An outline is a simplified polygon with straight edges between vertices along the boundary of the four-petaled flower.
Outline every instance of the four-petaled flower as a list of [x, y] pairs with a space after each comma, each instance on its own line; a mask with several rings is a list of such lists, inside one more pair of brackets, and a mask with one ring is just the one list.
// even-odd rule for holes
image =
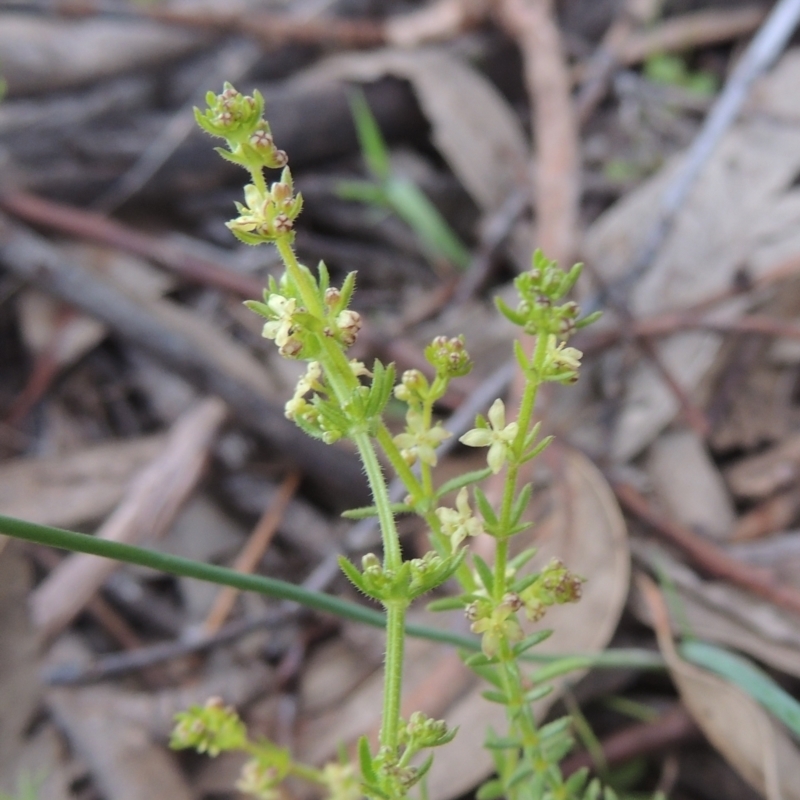
[[437, 462], [436, 449], [440, 443], [452, 435], [438, 423], [429, 429], [425, 427], [423, 416], [421, 412], [413, 408], [408, 411], [406, 416], [407, 424], [406, 431], [393, 438], [395, 443], [400, 449], [403, 457], [410, 466], [418, 459], [422, 462], [431, 466], [435, 466]]
[[276, 345], [281, 348], [285, 346], [293, 334], [293, 316], [296, 310], [296, 300], [292, 298], [286, 298], [277, 294], [272, 294], [266, 304], [277, 317], [265, 323], [262, 335], [266, 338], [275, 340]]
[[484, 532], [483, 523], [472, 514], [468, 499], [468, 492], [465, 486], [460, 491], [456, 499], [456, 509], [443, 507], [437, 508], [435, 512], [442, 526], [442, 533], [450, 539], [453, 551], [455, 551], [464, 539], [469, 536], [476, 536]]
[[464, 444], [471, 447], [489, 447], [487, 462], [493, 473], [497, 474], [502, 468], [507, 458], [509, 448], [517, 436], [519, 425], [515, 422], [505, 425], [505, 408], [502, 399], [496, 399], [488, 413], [489, 422], [491, 427], [475, 428], [464, 434], [459, 441]]

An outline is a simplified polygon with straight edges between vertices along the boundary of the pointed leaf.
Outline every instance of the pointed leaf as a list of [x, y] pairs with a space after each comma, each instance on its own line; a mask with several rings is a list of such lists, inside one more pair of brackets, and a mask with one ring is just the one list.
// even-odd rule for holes
[[442, 484], [436, 491], [437, 500], [450, 492], [457, 490], [473, 483], [476, 483], [485, 479], [491, 474], [491, 469], [488, 467], [481, 469], [468, 472], [451, 479]]

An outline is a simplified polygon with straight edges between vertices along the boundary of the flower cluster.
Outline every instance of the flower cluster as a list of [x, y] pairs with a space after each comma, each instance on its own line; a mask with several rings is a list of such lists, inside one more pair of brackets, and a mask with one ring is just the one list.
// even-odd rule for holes
[[573, 287], [582, 272], [582, 264], [577, 264], [568, 272], [562, 271], [555, 261], [546, 258], [540, 250], [536, 250], [532, 260], [532, 269], [519, 275], [514, 282], [520, 299], [516, 309], [511, 308], [499, 298], [495, 301], [499, 309], [508, 319], [532, 335], [542, 336], [553, 335], [566, 339], [578, 329], [586, 326], [600, 315], [594, 314], [579, 320], [580, 308], [573, 300], [557, 306], [557, 301], [565, 297]]
[[471, 623], [471, 629], [474, 633], [482, 634], [482, 650], [485, 655], [491, 658], [497, 655], [503, 642], [512, 644], [522, 640], [523, 634], [517, 617], [517, 613], [523, 605], [519, 595], [512, 593], [506, 593], [500, 603], [494, 605], [489, 598], [479, 598], [466, 607], [466, 614]]
[[532, 621], [538, 621], [545, 615], [547, 608], [553, 605], [577, 602], [582, 596], [582, 585], [585, 579], [569, 571], [559, 559], [553, 558], [544, 568], [535, 580], [526, 587], [519, 593], [527, 618]]
[[448, 378], [463, 377], [471, 371], [473, 365], [470, 357], [465, 348], [464, 335], [458, 337], [450, 338], [443, 336], [437, 336], [425, 350], [425, 358], [436, 370], [437, 375]]
[[246, 729], [233, 708], [225, 705], [220, 698], [211, 697], [204, 706], [195, 706], [176, 715], [176, 724], [171, 737], [170, 746], [175, 749], [191, 748], [214, 757], [223, 751], [243, 748], [247, 740]]
[[280, 180], [271, 184], [269, 189], [250, 184], [245, 186], [245, 204], [236, 203], [238, 216], [225, 224], [239, 240], [251, 246], [274, 241], [280, 238], [293, 236], [294, 221], [302, 209], [302, 195], [294, 193], [293, 181], [289, 167], [284, 167]]
[[287, 164], [287, 154], [275, 146], [269, 124], [263, 119], [264, 97], [256, 90], [252, 97], [243, 95], [226, 81], [221, 94], [215, 95], [212, 91], [206, 94], [207, 110], [194, 109], [195, 119], [200, 127], [213, 136], [225, 139], [230, 150], [218, 150], [221, 156], [227, 160], [248, 168], [255, 162], [266, 168], [281, 168]]

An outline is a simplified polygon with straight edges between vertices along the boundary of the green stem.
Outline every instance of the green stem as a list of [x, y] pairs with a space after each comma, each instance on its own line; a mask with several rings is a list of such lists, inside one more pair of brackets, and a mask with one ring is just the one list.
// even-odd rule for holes
[[400, 568], [402, 561], [399, 538], [388, 492], [381, 467], [369, 436], [366, 432], [353, 433], [352, 438], [356, 445], [366, 473], [380, 524], [386, 569], [395, 570]]
[[[516, 490], [520, 464], [516, 462], [509, 465], [504, 487], [498, 530], [494, 572], [495, 580], [495, 598], [499, 603], [506, 590], [506, 568], [508, 549], [507, 535], [511, 525], [511, 515]], [[537, 339], [533, 359], [531, 375], [527, 375], [517, 417], [518, 431], [511, 450], [517, 458], [521, 458], [523, 448], [533, 417], [540, 382], [539, 377], [547, 349], [547, 337], [540, 335]]]
[[[381, 745], [389, 748], [391, 753], [396, 753], [398, 743], [405, 630], [405, 616], [408, 603], [407, 598], [385, 602], [387, 621], [383, 713], [380, 736]], [[385, 480], [372, 443], [367, 433], [355, 433], [353, 437], [366, 472], [377, 511], [381, 530], [384, 553], [384, 570], [396, 573], [402, 565], [402, 557], [398, 535]]]
[[392, 754], [397, 754], [399, 733], [402, 687], [402, 672], [403, 668], [405, 619], [407, 600], [386, 604], [387, 616], [387, 635], [384, 681], [383, 714], [380, 735], [380, 743], [389, 749]]
[[275, 240], [275, 245], [286, 267], [287, 271], [297, 287], [303, 302], [309, 312], [314, 316], [323, 319], [325, 315], [324, 307], [311, 277], [307, 270], [300, 264], [293, 249], [288, 236], [283, 236]]
[[263, 173], [263, 167], [259, 165], [248, 167], [253, 184], [262, 195], [267, 195], [267, 185]]
[[[177, 576], [193, 578], [246, 591], [252, 591], [275, 598], [295, 602], [312, 609], [383, 629], [387, 624], [385, 615], [378, 611], [319, 592], [315, 592], [282, 580], [256, 575], [245, 574], [234, 570], [142, 548], [98, 538], [93, 536], [40, 525], [0, 515], [0, 533], [5, 535], [35, 543], [99, 556], [122, 562], [134, 564]], [[471, 651], [480, 649], [480, 641], [476, 638], [418, 625], [409, 625], [407, 631], [411, 635], [451, 644]]]

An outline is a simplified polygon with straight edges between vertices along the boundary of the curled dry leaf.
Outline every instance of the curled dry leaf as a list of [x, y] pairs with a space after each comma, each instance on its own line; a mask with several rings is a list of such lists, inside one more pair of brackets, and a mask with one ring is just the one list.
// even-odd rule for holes
[[[540, 548], [533, 567], [557, 555], [574, 571], [587, 578], [581, 603], [550, 609], [544, 623], [557, 631], [536, 649], [538, 653], [594, 652], [604, 649], [614, 632], [628, 593], [630, 559], [626, 526], [615, 499], [600, 471], [579, 451], [555, 446], [548, 452], [549, 486], [530, 507], [537, 526], [519, 535], [520, 549], [534, 545]], [[461, 726], [453, 744], [438, 751], [427, 782], [431, 800], [449, 800], [470, 790], [490, 774], [494, 766], [483, 744], [488, 726], [504, 730], [505, 710], [480, 696], [486, 685], [479, 683], [451, 649], [409, 639], [403, 714], [419, 709], [432, 716], [444, 717], [450, 726]], [[298, 746], [304, 755], [318, 762], [336, 757], [337, 746], [342, 742], [351, 748], [361, 733], [377, 732], [382, 682], [376, 663], [376, 672], [357, 687], [338, 707], [319, 716], [302, 720]], [[541, 720], [558, 694], [557, 690], [539, 704], [537, 711]], [[427, 624], [446, 626], [446, 614], [424, 619]], [[459, 615], [451, 619], [455, 625], [465, 622]]]
[[800, 796], [800, 783], [796, 780], [800, 773], [800, 752], [783, 728], [748, 694], [721, 678], [682, 659], [677, 653], [672, 639], [668, 610], [659, 589], [648, 577], [641, 575], [638, 583], [653, 622], [661, 649], [685, 706], [714, 747], [721, 753], [743, 778], [768, 800], [797, 800]]

